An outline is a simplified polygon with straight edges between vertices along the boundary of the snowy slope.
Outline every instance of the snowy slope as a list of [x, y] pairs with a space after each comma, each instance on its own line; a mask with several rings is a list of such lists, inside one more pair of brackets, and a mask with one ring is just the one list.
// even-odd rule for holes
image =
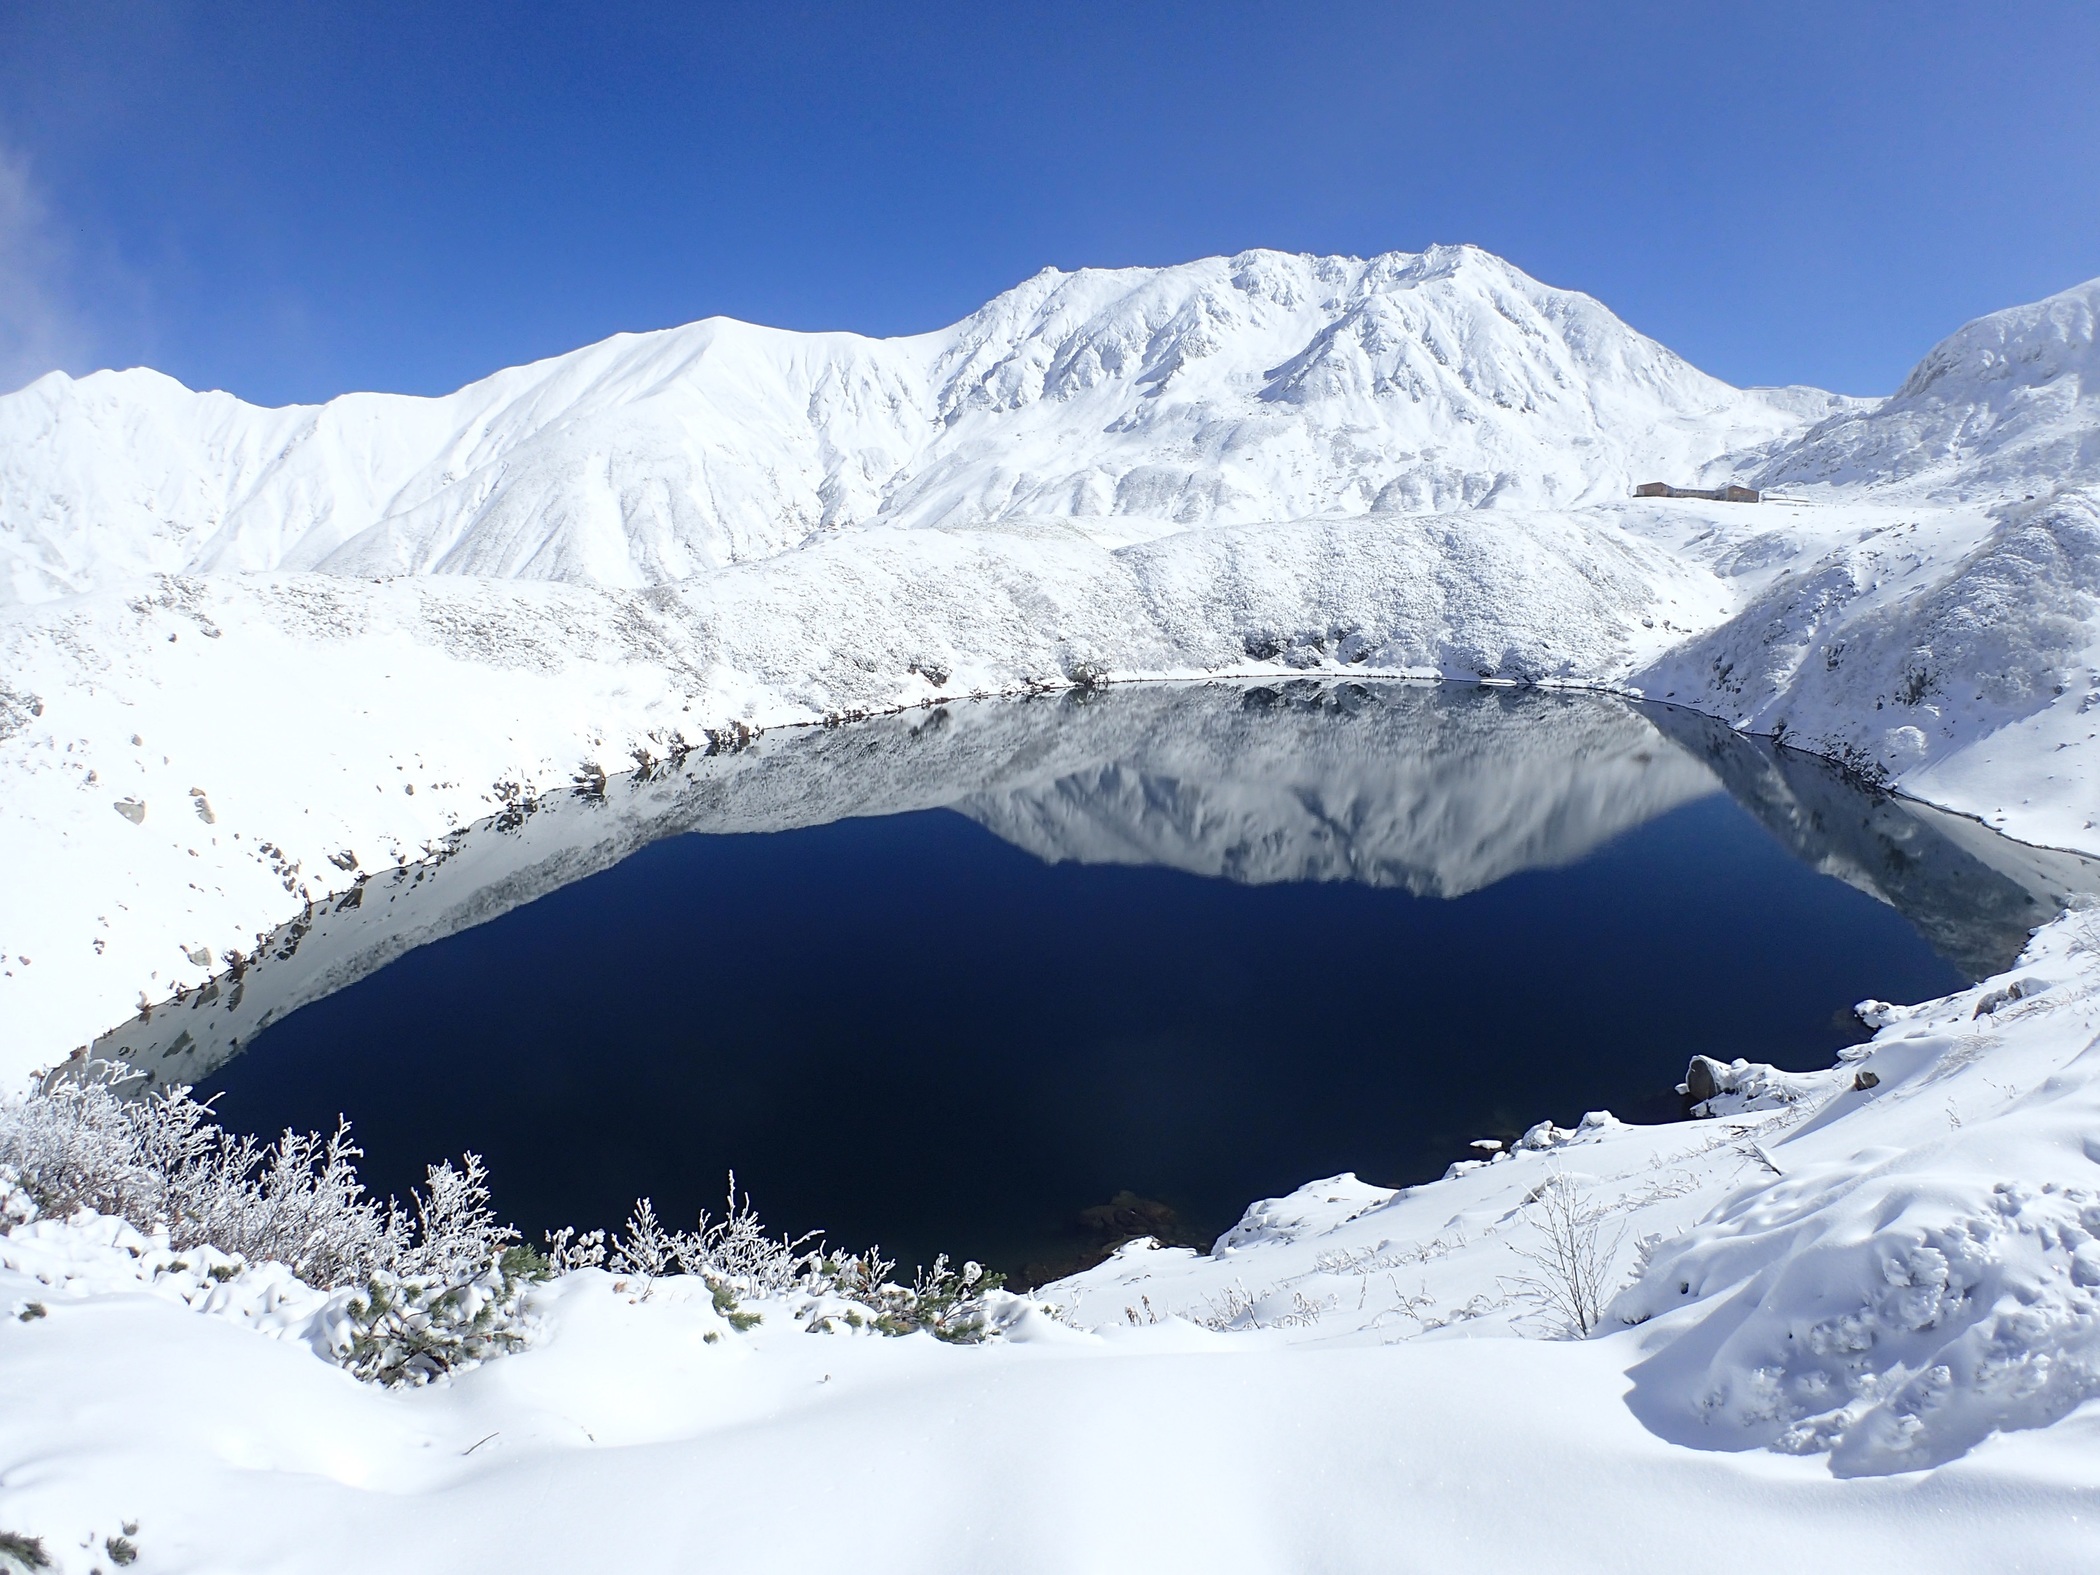
[[2064, 485], [2100, 483], [2100, 354], [2095, 351], [2095, 319], [2100, 313], [2100, 278], [2035, 303], [2006, 309], [1971, 322], [1933, 348], [1887, 401], [1832, 414], [1797, 441], [1787, 445], [1756, 474], [1754, 485], [1829, 488], [1871, 487], [1921, 499], [1988, 501], [2036, 496]]
[[492, 376], [441, 399], [354, 393], [322, 406], [264, 410], [142, 370], [48, 377], [0, 401], [0, 600], [37, 601], [147, 573], [303, 569], [363, 575], [431, 572], [642, 587], [787, 550], [819, 531], [887, 520], [919, 525], [1058, 515], [1094, 522], [1118, 541], [1190, 524], [1616, 497], [1642, 478], [1690, 476], [1732, 449], [1781, 441], [1845, 402], [1812, 390], [1739, 391], [1699, 372], [1583, 294], [1550, 288], [1475, 247], [1359, 259], [1253, 252], [1166, 268], [1043, 272], [949, 329], [901, 340], [781, 332], [721, 319], [615, 339]]
[[[2044, 929], [2014, 972], [1934, 1003], [1868, 1009], [1880, 1032], [1823, 1073], [1793, 1074], [1736, 1062], [1706, 1121], [1631, 1127], [1598, 1112], [1570, 1131], [1543, 1123], [1494, 1159], [1461, 1163], [1442, 1182], [1392, 1193], [1343, 1176], [1258, 1205], [1207, 1254], [1140, 1246], [1055, 1288], [1081, 1326], [1112, 1322], [1128, 1308], [1231, 1328], [1283, 1328], [1300, 1341], [1493, 1335], [1557, 1320], [1536, 1302], [1537, 1251], [1548, 1234], [1540, 1188], [1566, 1186], [1595, 1210], [1607, 1301], [1598, 1332], [1632, 1382], [1623, 1404], [1658, 1436], [1695, 1451], [1768, 1450], [1823, 1459], [1837, 1478], [1919, 1471], [2079, 1413], [2079, 1423], [2054, 1445], [2089, 1463], [2100, 1394], [2100, 1172], [2091, 1138], [2099, 1089], [2091, 1062], [2100, 988], [2093, 962], [2100, 926], [2090, 905]], [[2064, 1568], [2091, 1561], [2093, 1530], [2067, 1528]]]
[[1991, 509], [1897, 510], [1859, 516], [1859, 533], [1778, 578], [1731, 620], [1670, 653], [1635, 679], [1644, 690], [1847, 762], [1933, 800], [1956, 805], [2031, 841], [2091, 849], [2100, 815], [2100, 682], [2100, 494], [2068, 491]]

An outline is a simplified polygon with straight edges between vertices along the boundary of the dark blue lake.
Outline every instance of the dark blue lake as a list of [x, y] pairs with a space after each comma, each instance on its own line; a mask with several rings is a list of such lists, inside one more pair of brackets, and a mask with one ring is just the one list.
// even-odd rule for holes
[[[2050, 906], [2042, 884], [1821, 764], [1610, 700], [1475, 689], [1307, 685], [1112, 691], [1091, 701], [996, 702], [777, 742], [587, 802], [551, 805], [531, 824], [470, 834], [523, 839], [548, 890], [457, 928], [270, 1022], [207, 1081], [229, 1126], [265, 1133], [353, 1118], [377, 1189], [405, 1193], [427, 1160], [473, 1148], [490, 1161], [500, 1209], [526, 1229], [617, 1224], [640, 1193], [675, 1221], [718, 1204], [730, 1167], [770, 1224], [922, 1261], [943, 1250], [1039, 1279], [1138, 1229], [1205, 1244], [1252, 1200], [1343, 1169], [1387, 1185], [1433, 1178], [1474, 1139], [1606, 1107], [1628, 1118], [1670, 1119], [1692, 1053], [1814, 1067], [1859, 1035], [1852, 1002], [1937, 995], [2004, 963]], [[611, 827], [636, 847], [564, 885], [560, 850], [589, 847]], [[385, 925], [377, 880], [349, 922]], [[386, 896], [410, 913], [423, 887]]]

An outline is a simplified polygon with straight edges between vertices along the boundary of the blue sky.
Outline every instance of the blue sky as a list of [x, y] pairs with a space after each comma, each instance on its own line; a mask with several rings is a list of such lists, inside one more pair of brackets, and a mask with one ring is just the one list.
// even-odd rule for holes
[[1586, 290], [1705, 368], [1737, 382], [1801, 381], [1881, 393], [1938, 337], [1969, 317], [2100, 275], [2100, 5], [2077, 3], [1276, 4], [983, 6], [223, 4], [18, 0], [0, 9], [0, 386], [45, 368], [144, 363], [263, 402], [321, 398], [353, 387], [439, 392], [493, 369], [600, 337], [720, 313], [786, 326], [899, 333], [939, 326], [1041, 267], [1162, 263], [1253, 246], [1364, 253], [1464, 240], [1486, 245], [1548, 282]]

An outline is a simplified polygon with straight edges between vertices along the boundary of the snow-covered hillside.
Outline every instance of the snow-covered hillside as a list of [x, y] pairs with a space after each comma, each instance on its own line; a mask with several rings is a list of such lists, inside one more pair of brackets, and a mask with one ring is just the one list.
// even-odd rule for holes
[[323, 406], [264, 410], [142, 370], [48, 377], [0, 401], [0, 600], [38, 601], [139, 575], [303, 568], [355, 575], [446, 573], [642, 587], [785, 551], [821, 532], [870, 523], [969, 524], [1032, 517], [1072, 518], [1113, 543], [1194, 524], [1512, 504], [1565, 504], [1623, 495], [1636, 480], [1690, 476], [1731, 450], [1782, 439], [1846, 403], [1809, 389], [1738, 391], [1698, 371], [1582, 294], [1550, 288], [1475, 247], [1357, 260], [1256, 251], [1166, 268], [1042, 272], [948, 329], [901, 340], [781, 332], [721, 319], [628, 336], [492, 376], [441, 399], [353, 393]]
[[1908, 497], [1977, 501], [2020, 500], [2100, 478], [2100, 355], [2095, 348], [2095, 322], [2100, 313], [2100, 278], [2032, 304], [2002, 310], [1968, 324], [1933, 348], [1889, 399], [1832, 414], [1754, 473], [1757, 486], [1870, 487]]
[[2072, 847], [2094, 847], [2100, 815], [2100, 493], [2064, 491], [1989, 509], [1881, 508], [1853, 513], [1860, 530], [1826, 552], [1808, 553], [1725, 624], [1670, 652], [1636, 679], [1645, 690], [1837, 758], [2034, 840]]

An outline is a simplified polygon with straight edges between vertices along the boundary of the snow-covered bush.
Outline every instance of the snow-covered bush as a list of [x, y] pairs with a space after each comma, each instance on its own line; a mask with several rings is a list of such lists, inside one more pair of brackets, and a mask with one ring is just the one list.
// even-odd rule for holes
[[359, 1151], [345, 1122], [329, 1135], [288, 1131], [270, 1146], [224, 1131], [186, 1086], [129, 1097], [125, 1085], [138, 1076], [127, 1067], [97, 1062], [79, 1078], [61, 1080], [33, 1093], [0, 1098], [0, 1175], [25, 1192], [41, 1214], [65, 1216], [83, 1208], [124, 1220], [146, 1235], [162, 1231], [177, 1251], [206, 1244], [249, 1261], [281, 1261], [310, 1286], [336, 1288], [440, 1247], [417, 1236], [414, 1222], [393, 1205], [368, 1198], [355, 1170]]
[[598, 1268], [623, 1277], [644, 1297], [666, 1275], [698, 1277], [731, 1327], [747, 1331], [766, 1316], [746, 1305], [789, 1301], [810, 1329], [863, 1329], [970, 1343], [992, 1332], [990, 1298], [1002, 1281], [973, 1262], [953, 1270], [944, 1255], [906, 1286], [890, 1279], [896, 1265], [873, 1250], [856, 1255], [827, 1252], [816, 1236], [771, 1236], [730, 1175], [727, 1207], [719, 1220], [703, 1212], [693, 1230], [668, 1230], [647, 1198], [638, 1202], [622, 1234], [550, 1232], [544, 1254], [524, 1245], [492, 1210], [486, 1168], [477, 1155], [432, 1166], [407, 1204], [370, 1197], [357, 1172], [360, 1152], [345, 1121], [328, 1135], [288, 1131], [270, 1145], [225, 1131], [187, 1087], [139, 1092], [132, 1068], [96, 1061], [75, 1076], [0, 1099], [0, 1227], [75, 1221], [111, 1243], [126, 1235], [130, 1262], [173, 1285], [177, 1277], [214, 1283], [274, 1275], [312, 1306], [315, 1344], [359, 1377], [389, 1384], [420, 1384], [524, 1345], [532, 1333], [526, 1293], [553, 1275]]
[[768, 1235], [746, 1195], [739, 1199], [732, 1171], [724, 1215], [717, 1221], [703, 1210], [693, 1231], [671, 1231], [662, 1226], [650, 1199], [638, 1200], [622, 1236], [608, 1243], [600, 1233], [578, 1239], [570, 1229], [548, 1235], [548, 1262], [564, 1267], [605, 1267], [639, 1281], [645, 1296], [656, 1280], [675, 1273], [699, 1277], [708, 1287], [716, 1309], [738, 1330], [752, 1328], [763, 1315], [743, 1309], [746, 1302], [799, 1297], [815, 1331], [865, 1328], [894, 1336], [924, 1331], [951, 1343], [975, 1343], [992, 1332], [988, 1295], [1002, 1288], [1003, 1277], [972, 1261], [955, 1270], [944, 1253], [905, 1286], [890, 1278], [897, 1266], [875, 1247], [856, 1255], [827, 1251], [815, 1232], [796, 1238]]
[[394, 1262], [369, 1275], [363, 1294], [348, 1305], [351, 1329], [344, 1363], [359, 1376], [389, 1383], [422, 1383], [460, 1367], [523, 1347], [530, 1327], [521, 1303], [526, 1290], [549, 1274], [547, 1259], [517, 1244], [517, 1231], [497, 1220], [490, 1206], [485, 1165], [470, 1151], [459, 1170], [448, 1162], [428, 1168], [427, 1191], [413, 1192], [414, 1232]]
[[[992, 1293], [1000, 1291], [1004, 1277], [971, 1260], [954, 1269], [945, 1254], [937, 1255], [932, 1267], [919, 1269], [909, 1287], [890, 1280], [887, 1273], [895, 1267], [873, 1251], [854, 1258], [830, 1256], [816, 1264], [819, 1282], [835, 1296], [868, 1311], [867, 1324], [881, 1334], [900, 1335], [923, 1331], [949, 1343], [976, 1343], [992, 1333]], [[815, 1326], [824, 1328], [836, 1314], [820, 1316]]]
[[176, 1254], [208, 1248], [238, 1265], [278, 1263], [316, 1291], [353, 1290], [331, 1349], [339, 1360], [363, 1377], [414, 1384], [524, 1343], [523, 1291], [547, 1269], [539, 1255], [514, 1248], [517, 1233], [492, 1214], [485, 1168], [477, 1155], [430, 1167], [409, 1208], [369, 1196], [356, 1171], [360, 1152], [345, 1121], [328, 1135], [288, 1131], [268, 1146], [225, 1131], [186, 1086], [134, 1094], [132, 1069], [97, 1061], [80, 1076], [0, 1099], [0, 1194], [14, 1199], [13, 1217], [68, 1218], [85, 1211], [123, 1222]]

